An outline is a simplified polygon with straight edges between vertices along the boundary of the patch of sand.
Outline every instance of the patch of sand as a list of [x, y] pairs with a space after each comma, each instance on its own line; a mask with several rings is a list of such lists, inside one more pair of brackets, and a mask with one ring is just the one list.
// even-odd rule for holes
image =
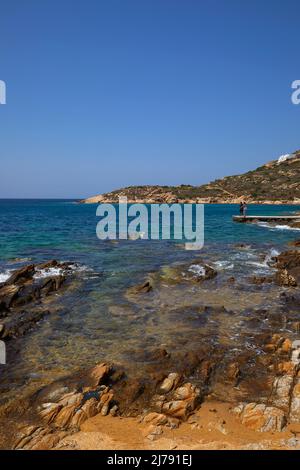
[[262, 433], [253, 431], [242, 425], [239, 421], [230, 411], [231, 405], [217, 402], [205, 402], [198, 411], [177, 429], [171, 429], [163, 427], [163, 433], [152, 440], [147, 437], [149, 425], [142, 423], [136, 418], [124, 418], [98, 415], [84, 422], [79, 432], [63, 439], [59, 444], [59, 449], [96, 450], [207, 450], [216, 449], [220, 450], [239, 449], [300, 449], [300, 440], [296, 439], [298, 434], [300, 439], [300, 425], [290, 425], [283, 432], [271, 433]]

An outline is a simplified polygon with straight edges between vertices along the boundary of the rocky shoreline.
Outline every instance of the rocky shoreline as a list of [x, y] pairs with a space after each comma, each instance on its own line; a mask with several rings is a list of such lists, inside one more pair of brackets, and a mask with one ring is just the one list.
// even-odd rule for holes
[[[298, 311], [300, 303], [300, 259], [299, 242], [295, 240], [293, 248], [271, 258], [269, 262], [275, 275], [248, 280], [259, 289], [272, 284], [280, 290], [281, 313], [258, 309], [250, 310], [242, 324], [240, 334], [244, 334], [243, 329], [250, 329], [251, 343], [246, 348], [234, 350], [231, 346], [225, 344], [216, 346], [208, 340], [189, 351], [169, 350], [164, 347], [146, 352], [136, 351], [137, 364], [144, 360], [144, 365], [134, 374], [121, 364], [102, 362], [90, 368], [60, 379], [24, 398], [14, 400], [0, 409], [1, 429], [10, 429], [1, 436], [1, 448], [30, 449], [52, 449], [68, 447], [68, 439], [78, 437], [94, 418], [100, 426], [104, 419], [135, 419], [135, 426], [142, 426], [145, 441], [156, 447], [162, 438], [170, 432], [181, 433], [180, 429], [188, 425], [201, 434], [209, 425], [199, 418], [201, 411], [211, 404], [227, 404], [234, 423], [229, 429], [218, 421], [218, 432], [230, 434], [235, 425], [255, 433], [258, 444], [264, 435], [271, 433], [275, 436], [288, 434], [295, 438], [291, 447], [300, 447], [297, 437], [300, 430], [300, 318]], [[8, 343], [30, 331], [43, 316], [51, 313], [53, 295], [72, 287], [72, 264], [53, 261], [42, 264], [25, 266], [15, 271], [0, 287], [1, 325], [1, 339]], [[202, 269], [198, 271], [179, 265], [159, 273], [153, 273], [142, 283], [127, 290], [125, 296], [132, 304], [151, 301], [161, 281], [165, 285], [178, 285], [212, 286], [218, 279], [218, 272], [203, 260], [196, 258], [194, 266], [203, 265]], [[222, 306], [205, 305], [196, 309], [198, 318], [233, 317], [234, 313]], [[227, 280], [233, 286], [236, 282], [236, 278], [232, 277]], [[272, 439], [267, 448], [273, 446]]]
[[51, 314], [51, 300], [56, 292], [66, 289], [70, 286], [70, 280], [73, 270], [74, 264], [70, 263], [60, 263], [55, 260], [51, 260], [44, 263], [28, 265], [14, 271], [6, 281], [0, 284], [0, 339], [7, 340], [22, 336], [46, 315]]

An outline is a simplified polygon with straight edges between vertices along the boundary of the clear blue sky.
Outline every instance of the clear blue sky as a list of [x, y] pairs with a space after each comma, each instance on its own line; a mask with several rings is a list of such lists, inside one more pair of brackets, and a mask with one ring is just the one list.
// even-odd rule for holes
[[291, 82], [300, 78], [299, 55], [300, 0], [56, 0], [2, 0], [0, 6], [0, 79], [7, 83], [7, 104], [0, 107], [0, 197], [84, 197], [132, 184], [200, 184], [221, 176], [243, 172], [256, 167], [280, 154], [291, 152], [300, 147], [300, 107], [291, 104]]

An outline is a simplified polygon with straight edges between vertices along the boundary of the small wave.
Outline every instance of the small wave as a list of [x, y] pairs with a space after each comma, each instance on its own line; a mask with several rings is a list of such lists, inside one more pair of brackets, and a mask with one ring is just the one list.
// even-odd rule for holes
[[212, 263], [217, 269], [221, 269], [225, 270], [228, 269], [232, 269], [234, 268], [234, 264], [229, 261], [225, 260], [221, 261], [217, 261]]
[[[48, 268], [37, 270], [34, 276], [35, 279], [39, 279], [48, 277], [53, 276], [59, 276], [65, 274], [65, 269], [60, 267], [52, 267]], [[95, 274], [95, 273], [92, 269], [87, 266], [84, 265], [70, 264], [69, 267], [71, 269], [71, 273], [77, 272], [78, 273], [87, 273], [85, 274], [91, 273]]]
[[300, 228], [293, 227], [286, 225], [276, 225], [274, 228], [278, 230], [285, 230], [300, 231]]
[[39, 279], [44, 278], [51, 276], [57, 276], [62, 275], [63, 271], [63, 269], [62, 268], [50, 267], [51, 268], [40, 269], [42, 270], [37, 270], [34, 276], [35, 279]]
[[205, 276], [205, 268], [203, 266], [196, 264], [194, 264], [189, 267], [188, 271], [191, 272], [196, 275], [201, 277]]
[[246, 263], [248, 264], [247, 265], [255, 266], [256, 267], [260, 268], [269, 269], [269, 267], [265, 261], [261, 262], [258, 262], [250, 261]]
[[255, 224], [261, 227], [269, 228], [273, 228], [273, 226], [267, 222], [259, 222], [259, 221]]
[[273, 258], [277, 257], [279, 255], [279, 251], [275, 250], [277, 249], [272, 248], [266, 255], [263, 261], [247, 261], [247, 265], [253, 266], [257, 268], [256, 273], [264, 273], [272, 271], [272, 266], [271, 266]]
[[273, 225], [269, 223], [265, 222], [257, 222], [257, 225], [264, 228], [267, 228], [273, 231], [278, 230], [285, 230], [296, 231], [300, 231], [300, 228], [294, 227], [292, 227], [288, 225]]
[[0, 283], [3, 283], [7, 281], [11, 275], [11, 271], [7, 270], [6, 271], [1, 273], [0, 271]]

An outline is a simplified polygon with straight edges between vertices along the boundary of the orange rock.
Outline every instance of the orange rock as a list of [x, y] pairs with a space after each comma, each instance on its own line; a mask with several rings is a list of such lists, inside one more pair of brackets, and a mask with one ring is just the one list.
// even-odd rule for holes
[[92, 398], [87, 401], [84, 404], [81, 409], [87, 416], [87, 418], [90, 418], [94, 416], [98, 413], [97, 405], [98, 403], [96, 399], [94, 398]]
[[296, 398], [300, 398], [300, 383], [296, 384], [293, 390], [293, 396], [298, 397]]
[[285, 415], [283, 411], [275, 407], [269, 407], [264, 404], [250, 403], [246, 404], [242, 403], [232, 411], [240, 417], [242, 424], [251, 429], [256, 431], [263, 432], [268, 432], [281, 431], [285, 425], [286, 421]]
[[73, 392], [63, 395], [59, 401], [59, 405], [60, 404], [63, 406], [68, 406], [72, 405], [79, 406], [81, 403], [83, 398], [83, 394], [81, 393], [76, 393]]
[[56, 417], [54, 421], [54, 423], [57, 427], [61, 427], [62, 428], [67, 427], [71, 420], [74, 414], [76, 407], [76, 405], [70, 405], [61, 409], [61, 410]]
[[43, 405], [45, 406], [44, 407], [39, 413], [42, 419], [48, 424], [49, 424], [54, 420], [56, 416], [60, 411], [62, 409], [62, 405], [55, 403], [47, 403]]
[[80, 427], [81, 424], [88, 419], [88, 418], [85, 412], [81, 409], [77, 410], [72, 418], [70, 425], [70, 426], [79, 427]]
[[163, 414], [159, 413], [151, 412], [144, 417], [143, 422], [148, 423], [150, 423], [154, 425], [163, 425], [167, 423], [168, 422], [168, 418]]
[[278, 372], [281, 374], [285, 374], [289, 375], [294, 376], [296, 372], [296, 366], [293, 362], [289, 361], [284, 361], [286, 362], [279, 363], [278, 366]]
[[264, 349], [265, 352], [270, 353], [274, 353], [276, 351], [276, 347], [275, 344], [271, 343], [269, 343], [265, 345], [263, 349]]
[[290, 352], [292, 348], [292, 344], [291, 340], [287, 339], [285, 339], [280, 348], [281, 351], [285, 353], [289, 353]]
[[110, 370], [110, 366], [106, 363], [102, 363], [97, 365], [92, 369], [90, 373], [91, 385], [92, 387], [96, 387], [102, 383], [103, 378], [107, 375]]

